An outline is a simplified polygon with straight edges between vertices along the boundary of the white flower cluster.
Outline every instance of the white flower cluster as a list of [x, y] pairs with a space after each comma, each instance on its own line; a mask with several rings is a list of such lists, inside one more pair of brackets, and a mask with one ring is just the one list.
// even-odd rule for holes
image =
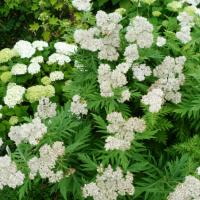
[[120, 99], [118, 101], [122, 103], [126, 101], [129, 101], [130, 100], [131, 94], [129, 90], [127, 89], [126, 89], [122, 91]]
[[15, 189], [17, 186], [21, 186], [23, 184], [25, 176], [24, 175], [21, 171], [18, 171], [16, 165], [11, 159], [8, 155], [4, 155], [6, 156], [0, 157], [0, 189], [3, 189], [4, 186], [8, 186]]
[[58, 42], [54, 44], [55, 50], [56, 48], [56, 53], [51, 54], [48, 59], [47, 64], [51, 65], [52, 64], [58, 63], [58, 65], [64, 65], [65, 63], [69, 63], [71, 60], [69, 56], [75, 53], [76, 53], [77, 49], [77, 46], [72, 44], [68, 44], [64, 42]]
[[17, 104], [20, 104], [23, 100], [23, 96], [26, 90], [24, 87], [17, 85], [14, 83], [10, 83], [7, 88], [6, 95], [4, 98], [4, 103], [10, 108], [15, 108], [13, 107]]
[[35, 54], [36, 50], [42, 51], [44, 48], [48, 47], [48, 43], [44, 41], [35, 41], [31, 44], [30, 42], [24, 40], [20, 40], [14, 45], [14, 49], [17, 51], [21, 58], [29, 58], [33, 56]]
[[134, 42], [141, 48], [150, 48], [153, 42], [153, 27], [151, 23], [145, 18], [140, 16], [136, 16], [136, 17], [132, 19], [128, 27], [127, 28], [127, 32], [125, 36], [126, 40], [130, 43], [134, 43]]
[[192, 38], [190, 34], [191, 30], [191, 29], [194, 25], [193, 20], [194, 22], [194, 17], [189, 15], [187, 12], [181, 12], [178, 16], [177, 18], [179, 22], [181, 27], [180, 31], [176, 33], [176, 37], [184, 44], [188, 43]]
[[135, 191], [135, 189], [133, 185], [132, 186], [133, 180], [133, 175], [129, 172], [124, 176], [122, 171], [119, 167], [114, 171], [110, 165], [105, 169], [104, 169], [102, 173], [97, 175], [96, 180], [96, 182], [92, 182], [88, 184], [85, 184], [82, 190], [83, 191], [83, 195], [86, 199], [88, 197], [93, 197], [94, 200], [117, 200], [118, 196], [133, 195]]
[[110, 134], [111, 132], [111, 136], [107, 137], [105, 147], [106, 150], [114, 150], [116, 149], [124, 151], [130, 149], [132, 140], [134, 139], [134, 132], [137, 132], [142, 133], [145, 129], [146, 128], [145, 121], [136, 117], [132, 117], [127, 120], [124, 119], [121, 113], [117, 112], [113, 112], [109, 114], [108, 113], [107, 118], [109, 125], [107, 126], [107, 130]]
[[29, 123], [25, 123], [19, 126], [11, 126], [10, 131], [8, 134], [8, 135], [12, 141], [13, 140], [18, 146], [21, 142], [28, 142], [33, 145], [35, 145], [39, 143], [39, 141], [47, 131], [47, 127], [42, 123], [40, 118], [38, 117], [36, 118], [35, 118]]
[[72, 0], [72, 5], [76, 8], [78, 9], [76, 10], [83, 11], [90, 11], [92, 6], [91, 1], [92, 0]]
[[139, 64], [141, 65], [134, 64], [132, 67], [133, 73], [133, 77], [137, 79], [139, 81], [144, 81], [146, 76], [150, 76], [152, 72], [151, 73], [151, 68], [145, 64]]
[[132, 64], [132, 62], [138, 59], [139, 57], [138, 49], [136, 44], [130, 44], [130, 45], [126, 47], [124, 54], [126, 62]]
[[30, 176], [29, 174], [30, 179], [34, 179], [38, 172], [42, 179], [44, 179], [48, 178], [50, 183], [54, 183], [57, 182], [63, 178], [63, 171], [59, 170], [61, 171], [54, 172], [53, 170], [59, 157], [64, 155], [65, 151], [65, 148], [63, 142], [61, 142], [57, 141], [50, 146], [51, 145], [46, 144], [41, 147], [39, 151], [40, 153], [40, 157], [34, 157], [30, 160], [28, 161], [28, 165], [30, 169]]
[[64, 78], [64, 73], [61, 71], [53, 71], [55, 72], [51, 72], [50, 75], [50, 79], [52, 82], [60, 80], [63, 80]]
[[44, 61], [44, 60], [43, 56], [35, 56], [37, 57], [33, 57], [30, 61], [32, 63], [43, 63]]
[[182, 0], [182, 2], [185, 2], [192, 5], [193, 6], [198, 6], [196, 5], [200, 4], [200, 0]]
[[74, 38], [76, 42], [76, 43], [81, 44], [80, 45], [82, 49], [86, 49], [92, 51], [99, 51], [98, 54], [98, 58], [102, 60], [103, 59], [111, 61], [115, 61], [119, 58], [119, 54], [117, 50], [119, 48], [120, 44], [120, 40], [119, 33], [122, 28], [122, 26], [118, 23], [121, 21], [122, 17], [119, 13], [115, 12], [108, 14], [103, 11], [98, 11], [96, 15], [96, 27], [88, 29], [89, 30], [76, 30], [74, 34]]
[[161, 47], [165, 45], [166, 43], [166, 39], [163, 37], [159, 36], [157, 39], [156, 44], [158, 47]]
[[43, 51], [45, 47], [46, 49], [48, 47], [48, 43], [44, 41], [38, 40], [36, 42], [35, 40], [32, 44], [33, 47], [39, 51]]
[[200, 180], [199, 180], [193, 176], [187, 176], [184, 182], [177, 185], [174, 192], [170, 193], [167, 199], [168, 200], [199, 200], [200, 198]]
[[161, 107], [164, 102], [164, 95], [163, 91], [159, 88], [154, 88], [148, 92], [148, 94], [143, 96], [142, 99], [142, 103], [146, 104], [144, 105], [149, 105], [149, 111], [152, 112], [158, 112], [161, 108]]
[[41, 98], [39, 101], [39, 103], [37, 107], [37, 112], [35, 113], [35, 117], [38, 117], [42, 119], [52, 118], [52, 117], [56, 116], [56, 103], [52, 103], [49, 99], [50, 98], [43, 97], [45, 98]]
[[39, 73], [41, 68], [40, 64], [37, 62], [32, 62], [28, 67], [28, 73], [32, 74], [33, 75]]
[[173, 103], [177, 103], [181, 102], [181, 93], [177, 91], [180, 90], [180, 86], [183, 85], [185, 78], [184, 74], [183, 73], [183, 69], [186, 59], [184, 56], [173, 58], [169, 56], [167, 56], [162, 63], [153, 70], [153, 73], [155, 77], [159, 78], [152, 87], [154, 87], [162, 89], [164, 93], [166, 101], [172, 101]]
[[17, 63], [16, 65], [15, 63], [14, 67], [13, 65], [11, 71], [12, 75], [22, 75], [27, 73], [27, 66], [24, 64]]
[[106, 97], [110, 97], [114, 95], [113, 91], [112, 91], [113, 89], [122, 87], [126, 85], [127, 83], [127, 79], [125, 75], [127, 72], [130, 66], [130, 65], [126, 63], [122, 63], [118, 65], [115, 70], [111, 71], [111, 67], [107, 64], [101, 64], [98, 69], [98, 82], [100, 86], [100, 88], [101, 96]]
[[74, 95], [72, 99], [71, 105], [70, 107], [70, 111], [75, 115], [78, 117], [80, 117], [82, 115], [87, 115], [88, 111], [87, 106], [87, 102], [78, 95]]
[[183, 67], [186, 60], [187, 59], [183, 56], [178, 57], [174, 58], [167, 56], [162, 63], [153, 70], [153, 75], [159, 79], [150, 87], [148, 94], [143, 96], [142, 98], [142, 102], [146, 105], [147, 105], [151, 106], [149, 108], [150, 112], [158, 112], [161, 108], [162, 104], [166, 101], [172, 101], [172, 102], [177, 104], [177, 103], [181, 102], [181, 93], [179, 92], [180, 88], [180, 86], [184, 84], [185, 77], [182, 71], [183, 71]]

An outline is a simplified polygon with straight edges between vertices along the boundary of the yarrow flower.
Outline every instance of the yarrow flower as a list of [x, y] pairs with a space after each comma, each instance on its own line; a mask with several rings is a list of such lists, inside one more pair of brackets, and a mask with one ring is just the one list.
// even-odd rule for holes
[[78, 95], [74, 95], [72, 99], [71, 105], [70, 107], [70, 111], [75, 115], [78, 117], [80, 117], [82, 115], [87, 115], [88, 111], [87, 106], [87, 102]]
[[26, 90], [24, 87], [17, 85], [14, 83], [10, 83], [7, 88], [6, 95], [4, 98], [4, 103], [10, 108], [14, 108], [15, 105], [20, 104], [23, 100], [23, 96]]
[[132, 19], [128, 27], [127, 28], [127, 32], [125, 36], [126, 40], [130, 43], [134, 43], [134, 42], [141, 48], [150, 48], [153, 42], [153, 28], [152, 24], [150, 24], [146, 18], [140, 16], [136, 16], [136, 17]]
[[133, 77], [137, 79], [139, 81], [144, 81], [146, 76], [150, 76], [152, 72], [151, 73], [151, 68], [145, 64], [142, 64], [138, 65], [134, 64], [132, 68], [133, 72]]
[[37, 113], [36, 111], [35, 116], [40, 118], [43, 119], [51, 118], [55, 116], [56, 116], [56, 103], [52, 103], [49, 99], [50, 98], [41, 98], [39, 101], [39, 103], [37, 107]]
[[157, 39], [156, 45], [159, 47], [161, 47], [165, 45], [166, 43], [166, 39], [163, 37], [159, 36]]
[[83, 11], [90, 11], [92, 6], [91, 0], [72, 0], [72, 5], [76, 8], [78, 9], [76, 10]]
[[16, 164], [14, 163], [8, 155], [4, 155], [6, 156], [0, 157], [0, 189], [2, 189], [6, 186], [8, 186], [14, 189], [18, 186], [21, 186], [23, 184], [25, 176], [21, 171], [17, 170]]
[[177, 18], [180, 23], [181, 28], [179, 32], [176, 33], [176, 37], [184, 44], [188, 43], [192, 38], [190, 34], [191, 30], [191, 29], [194, 25], [194, 17], [189, 15], [187, 12], [181, 12], [178, 16]]
[[39, 143], [39, 141], [47, 131], [47, 127], [42, 123], [40, 118], [37, 117], [32, 120], [32, 122], [23, 124], [19, 126], [11, 126], [10, 131], [8, 135], [12, 141], [13, 140], [18, 146], [21, 142], [28, 142], [33, 145], [35, 145]]
[[74, 38], [76, 42], [76, 43], [80, 44], [81, 48], [86, 49], [92, 51], [99, 51], [98, 54], [98, 58], [102, 60], [116, 61], [118, 59], [119, 55], [118, 51], [117, 50], [120, 46], [120, 40], [119, 33], [122, 28], [122, 26], [118, 23], [121, 21], [122, 17], [119, 13], [116, 12], [108, 14], [101, 10], [97, 12], [96, 17], [96, 27], [88, 29], [89, 30], [76, 30], [74, 34]]
[[147, 94], [142, 97], [142, 103], [146, 104], [144, 105], [149, 105], [149, 111], [152, 112], [158, 112], [161, 108], [164, 102], [164, 94], [162, 90], [158, 88], [153, 88], [155, 89], [150, 90]]
[[20, 40], [14, 45], [14, 49], [17, 51], [21, 58], [28, 58], [32, 57], [32, 56], [35, 52], [36, 50], [30, 42], [22, 40]]
[[175, 191], [170, 193], [167, 199], [168, 200], [187, 200], [191, 199], [198, 200], [200, 199], [200, 180], [199, 180], [193, 176], [186, 176], [185, 181], [182, 183], [180, 183], [176, 186]]
[[39, 174], [42, 179], [44, 179], [48, 178], [50, 183], [54, 183], [60, 181], [63, 177], [64, 175], [62, 170], [54, 172], [53, 168], [54, 170], [58, 158], [64, 155], [65, 150], [63, 142], [61, 142], [57, 141], [51, 145], [46, 144], [41, 147], [39, 151], [40, 153], [40, 157], [34, 157], [30, 160], [28, 161], [28, 165], [30, 169], [30, 174], [29, 176], [32, 180]]
[[64, 73], [61, 71], [53, 71], [55, 72], [51, 72], [50, 75], [50, 79], [52, 82], [60, 80], [63, 80], [64, 78]]
[[12, 75], [22, 75], [27, 73], [27, 66], [24, 64], [17, 63], [16, 65], [15, 63], [14, 67], [13, 65], [11, 71]]
[[87, 185], [86, 183], [82, 189], [84, 198], [91, 197], [95, 200], [103, 200], [101, 199], [110, 200], [117, 200], [118, 196], [133, 195], [135, 191], [135, 189], [133, 185], [133, 175], [129, 172], [128, 171], [126, 175], [124, 175], [122, 169], [118, 168], [114, 171], [110, 165], [105, 169], [104, 168], [102, 172], [96, 176], [96, 181], [88, 184]]
[[105, 147], [106, 150], [120, 150], [124, 151], [130, 149], [132, 140], [134, 139], [135, 132], [137, 132], [142, 133], [145, 129], [146, 128], [145, 121], [136, 117], [132, 117], [127, 120], [124, 119], [121, 113], [117, 112], [113, 112], [109, 114], [108, 113], [107, 118], [109, 125], [107, 126], [107, 130], [111, 135], [112, 136], [108, 136], [106, 140]]

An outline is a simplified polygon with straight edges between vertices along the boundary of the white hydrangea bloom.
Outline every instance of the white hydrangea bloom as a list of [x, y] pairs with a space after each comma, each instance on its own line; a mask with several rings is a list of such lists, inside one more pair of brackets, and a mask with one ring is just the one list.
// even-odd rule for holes
[[18, 126], [11, 126], [8, 136], [9, 136], [11, 140], [12, 140], [18, 145], [22, 142], [28, 142], [33, 145], [37, 145], [39, 142], [39, 141], [47, 131], [47, 127], [42, 123], [40, 118], [38, 117], [35, 118], [31, 121], [33, 122], [23, 124]]
[[12, 75], [22, 75], [27, 73], [27, 66], [24, 64], [17, 63], [16, 65], [15, 63], [14, 67], [13, 65], [11, 71]]
[[19, 54], [21, 58], [28, 58], [32, 57], [32, 56], [35, 52], [36, 50], [30, 42], [22, 40], [20, 40], [15, 44], [14, 48], [18, 53]]
[[70, 55], [75, 54], [77, 50], [77, 46], [73, 44], [68, 44], [65, 42], [56, 42], [54, 45], [55, 48], [57, 53], [58, 53], [70, 56]]
[[28, 67], [28, 73], [33, 75], [39, 73], [41, 68], [40, 64], [39, 64], [35, 62], [31, 63]]
[[23, 184], [25, 176], [21, 171], [18, 171], [16, 165], [11, 159], [8, 155], [4, 155], [6, 156], [0, 157], [0, 189], [3, 189], [4, 186], [8, 186], [14, 189], [18, 186], [21, 186]]
[[28, 165], [30, 169], [30, 176], [29, 174], [30, 179], [34, 179], [38, 173], [42, 179], [44, 179], [48, 178], [50, 183], [52, 183], [59, 182], [63, 177], [64, 175], [62, 170], [54, 172], [53, 168], [54, 170], [57, 161], [59, 157], [63, 156], [65, 152], [65, 150], [63, 142], [61, 142], [57, 141], [50, 146], [51, 145], [46, 144], [41, 147], [39, 151], [40, 153], [40, 157], [34, 157], [30, 160], [28, 161]]
[[132, 117], [127, 120], [124, 119], [121, 113], [115, 112], [113, 112], [106, 116], [109, 123], [108, 127], [107, 125], [107, 131], [112, 134], [106, 139], [105, 148], [107, 150], [114, 150], [116, 149], [124, 151], [130, 149], [132, 140], [134, 139], [135, 132], [139, 132], [140, 133], [144, 131], [146, 127], [145, 122], [143, 119], [140, 119], [136, 117]]
[[43, 56], [35, 56], [37, 57], [33, 57], [30, 61], [32, 63], [43, 63], [44, 61], [44, 60]]
[[40, 40], [36, 40], [38, 41], [34, 41], [32, 44], [33, 47], [39, 51], [43, 51], [45, 47], [46, 49], [48, 47], [48, 43], [44, 41]]
[[139, 81], [144, 81], [146, 76], [150, 76], [152, 72], [151, 73], [151, 68], [145, 64], [142, 64], [138, 65], [133, 65], [132, 69], [133, 71], [133, 77], [137, 79]]
[[70, 107], [70, 111], [75, 115], [78, 117], [80, 117], [82, 115], [87, 115], [88, 111], [87, 106], [87, 102], [84, 100], [78, 95], [74, 95], [72, 99], [71, 105]]
[[52, 118], [52, 117], [56, 116], [56, 107], [57, 107], [56, 103], [52, 103], [49, 98], [43, 97], [45, 98], [41, 98], [39, 101], [39, 103], [37, 107], [37, 112], [35, 113], [35, 117], [38, 117], [42, 119]]
[[24, 87], [17, 85], [13, 83], [11, 84], [9, 84], [7, 88], [6, 95], [4, 98], [4, 103], [10, 108], [15, 108], [13, 107], [17, 104], [20, 104], [23, 100], [23, 96], [25, 92], [26, 89]]
[[64, 73], [61, 71], [53, 71], [55, 72], [51, 72], [50, 75], [50, 79], [52, 82], [60, 80], [63, 80], [64, 78]]
[[158, 47], [161, 47], [165, 45], [166, 43], [166, 39], [163, 37], [159, 36], [157, 39], [156, 44]]
[[186, 176], [185, 181], [182, 183], [180, 183], [176, 186], [175, 191], [170, 193], [167, 199], [168, 200], [199, 200], [200, 198], [200, 180], [196, 178], [193, 176]]
[[76, 8], [78, 9], [76, 10], [83, 11], [90, 11], [92, 6], [91, 0], [72, 0], [72, 5]]
[[146, 96], [145, 94], [142, 98], [142, 103], [146, 104], [144, 105], [149, 105], [149, 111], [152, 112], [157, 112], [161, 109], [162, 105], [164, 102], [164, 94], [162, 90], [158, 88], [153, 88], [155, 89], [150, 90]]
[[127, 28], [127, 32], [125, 36], [126, 40], [130, 43], [132, 43], [136, 42], [139, 47], [142, 48], [150, 48], [153, 42], [153, 28], [152, 24], [150, 24], [146, 18], [139, 16], [137, 16], [133, 19], [132, 19], [128, 27]]
[[200, 4], [200, 0], [182, 0], [182, 2], [185, 2], [192, 5], [193, 6], [198, 6], [196, 5]]
[[88, 184], [85, 184], [82, 190], [83, 191], [83, 195], [85, 198], [89, 197], [93, 197], [94, 200], [117, 200], [118, 196], [133, 195], [135, 191], [135, 189], [133, 185], [133, 175], [129, 172], [128, 171], [126, 175], [124, 175], [122, 170], [119, 167], [114, 171], [110, 165], [105, 169], [103, 169], [102, 173], [99, 173], [96, 178], [96, 181]]
[[65, 64], [65, 63], [69, 63], [71, 60], [69, 56], [62, 54], [56, 53], [54, 53], [50, 55], [48, 59], [47, 64], [51, 65], [52, 64], [58, 63], [58, 65], [62, 65], [61, 66]]

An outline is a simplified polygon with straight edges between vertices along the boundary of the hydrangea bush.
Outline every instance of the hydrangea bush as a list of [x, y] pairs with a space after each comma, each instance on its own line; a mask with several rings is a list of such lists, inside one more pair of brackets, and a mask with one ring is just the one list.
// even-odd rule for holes
[[[200, 81], [199, 68], [200, 56], [199, 52], [200, 18], [199, 1], [192, 0], [172, 1], [141, 0], [128, 2], [127, 9], [120, 8], [107, 12], [103, 10], [94, 11], [95, 22], [93, 26], [83, 28], [77, 27], [73, 33], [73, 44], [62, 40], [48, 43], [41, 40], [30, 41], [21, 40], [16, 43], [12, 49], [7, 48], [0, 50], [1, 75], [1, 126], [0, 187], [3, 199], [42, 199], [74, 199], [115, 200], [119, 199], [176, 200], [200, 199], [200, 191], [199, 126], [200, 112], [199, 89]], [[90, 0], [72, 0], [71, 4], [79, 11], [86, 13], [90, 12], [95, 4]]]

